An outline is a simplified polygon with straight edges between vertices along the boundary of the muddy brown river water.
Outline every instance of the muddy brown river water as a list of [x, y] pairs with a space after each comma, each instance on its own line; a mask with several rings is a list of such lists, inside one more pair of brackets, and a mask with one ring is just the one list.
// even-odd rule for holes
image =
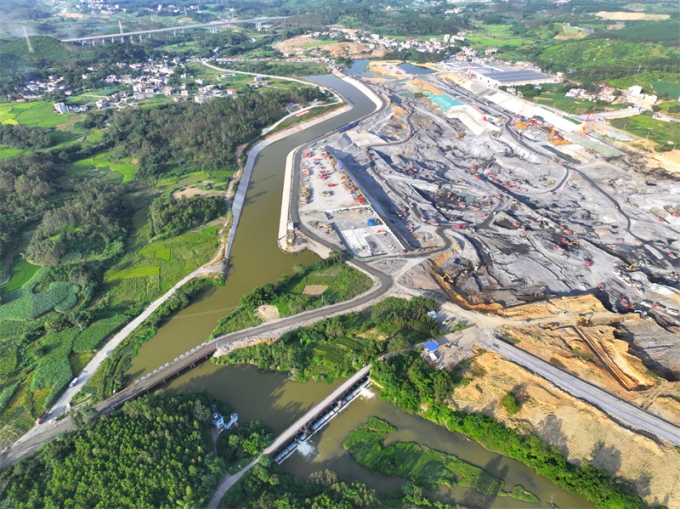
[[[231, 266], [227, 282], [223, 287], [211, 288], [199, 299], [173, 317], [159, 329], [157, 335], [141, 347], [128, 373], [132, 381], [204, 341], [215, 327], [217, 320], [235, 308], [242, 295], [267, 282], [274, 283], [281, 274], [291, 274], [295, 264], [310, 264], [318, 258], [308, 251], [295, 256], [281, 254], [276, 244], [286, 156], [294, 148], [323, 134], [363, 116], [374, 109], [373, 103], [354, 87], [333, 76], [321, 76], [314, 80], [339, 92], [355, 106], [352, 110], [273, 144], [263, 150], [256, 162], [231, 255]], [[388, 440], [413, 441], [455, 455], [505, 480], [507, 488], [520, 484], [541, 498], [539, 505], [506, 498], [483, 497], [474, 490], [464, 488], [442, 489], [430, 495], [444, 502], [457, 502], [470, 507], [505, 508], [551, 507], [551, 501], [561, 508], [590, 508], [595, 507], [579, 496], [567, 493], [520, 463], [489, 452], [464, 436], [450, 432], [421, 418], [400, 412], [396, 407], [378, 398], [374, 389], [367, 391], [283, 464], [284, 469], [303, 481], [314, 471], [331, 469], [343, 477], [362, 482], [381, 491], [398, 490], [405, 480], [371, 472], [357, 464], [341, 446], [349, 432], [375, 416], [385, 419], [398, 429]], [[316, 382], [297, 383], [278, 373], [261, 373], [253, 366], [221, 366], [205, 363], [169, 382], [166, 391], [196, 391], [206, 387], [217, 397], [229, 403], [244, 421], [260, 419], [278, 435], [343, 381], [339, 380], [330, 385]]]

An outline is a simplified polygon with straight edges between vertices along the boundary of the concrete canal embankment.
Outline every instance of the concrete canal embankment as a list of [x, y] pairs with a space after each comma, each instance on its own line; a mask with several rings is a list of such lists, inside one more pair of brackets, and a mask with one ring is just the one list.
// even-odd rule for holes
[[[295, 154], [310, 142], [295, 148], [288, 154], [286, 160], [282, 202], [279, 226], [278, 237], [279, 247], [286, 251], [286, 246], [284, 240], [287, 234], [293, 227], [290, 215], [290, 210], [291, 202], [294, 198], [292, 195], [294, 172]], [[376, 110], [381, 108], [383, 104], [379, 96], [371, 89], [356, 79], [346, 76], [339, 75], [344, 82], [351, 84], [372, 101], [377, 109], [362, 117], [364, 118], [373, 114]], [[308, 123], [307, 128], [328, 118], [319, 117]], [[329, 114], [336, 112], [330, 112]]]

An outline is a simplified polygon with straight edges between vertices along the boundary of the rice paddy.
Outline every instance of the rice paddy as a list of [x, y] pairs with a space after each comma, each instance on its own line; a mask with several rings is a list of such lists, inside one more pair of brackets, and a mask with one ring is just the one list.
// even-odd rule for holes
[[11, 292], [20, 288], [32, 278], [34, 274], [38, 271], [40, 267], [29, 263], [20, 254], [14, 257], [10, 270], [10, 279], [4, 285], [0, 286], [0, 296], [10, 292]]
[[178, 236], [150, 243], [135, 252], [129, 253], [115, 266], [104, 274], [104, 279], [111, 298], [111, 304], [114, 309], [124, 313], [129, 306], [147, 303], [167, 291], [185, 276], [208, 261], [214, 254], [218, 244], [217, 227], [210, 227], [198, 232], [187, 232]]

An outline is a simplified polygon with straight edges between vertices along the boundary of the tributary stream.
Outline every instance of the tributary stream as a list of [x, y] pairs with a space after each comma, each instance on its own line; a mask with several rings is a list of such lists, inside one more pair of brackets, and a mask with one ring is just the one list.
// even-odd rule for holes
[[[141, 347], [128, 373], [132, 381], [204, 341], [215, 327], [217, 320], [236, 307], [242, 295], [267, 282], [274, 283], [281, 274], [291, 274], [295, 264], [309, 264], [318, 258], [307, 251], [295, 256], [281, 254], [276, 243], [282, 196], [285, 161], [287, 154], [297, 146], [365, 115], [374, 109], [374, 104], [354, 87], [333, 76], [321, 76], [314, 80], [339, 92], [355, 106], [352, 110], [271, 145], [261, 152], [255, 166], [231, 254], [231, 264], [227, 283], [222, 287], [211, 289], [161, 327], [155, 337]], [[508, 488], [520, 484], [541, 498], [541, 504], [531, 504], [507, 498], [485, 498], [473, 490], [459, 487], [439, 490], [434, 496], [442, 501], [462, 503], [467, 506], [492, 508], [549, 507], [551, 499], [560, 508], [589, 508], [594, 507], [582, 498], [565, 492], [520, 463], [489, 452], [461, 435], [452, 433], [425, 420], [399, 411], [392, 405], [379, 399], [374, 390], [354, 402], [305, 446], [304, 454], [297, 452], [283, 464], [285, 470], [304, 480], [314, 471], [329, 469], [343, 477], [363, 482], [380, 491], [398, 490], [405, 480], [374, 473], [357, 464], [341, 446], [349, 432], [375, 416], [385, 419], [399, 430], [387, 440], [414, 441], [457, 456], [505, 480]], [[165, 389], [169, 391], [196, 391], [206, 387], [217, 397], [229, 403], [244, 421], [259, 419], [278, 435], [342, 382], [337, 381], [330, 385], [316, 382], [300, 383], [289, 381], [284, 374], [262, 373], [252, 366], [218, 366], [207, 362], [171, 381]]]

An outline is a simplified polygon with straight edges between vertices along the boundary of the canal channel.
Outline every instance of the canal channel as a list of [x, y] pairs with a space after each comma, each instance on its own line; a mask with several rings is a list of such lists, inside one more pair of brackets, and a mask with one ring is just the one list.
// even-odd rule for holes
[[[292, 273], [295, 264], [311, 264], [318, 258], [308, 251], [294, 256], [282, 254], [276, 245], [286, 156], [295, 147], [365, 115], [375, 108], [374, 104], [353, 86], [333, 76], [320, 76], [313, 80], [339, 92], [355, 106], [352, 110], [280, 141], [264, 149], [256, 162], [231, 254], [229, 277], [224, 286], [207, 290], [204, 295], [165, 323], [151, 340], [142, 346], [128, 373], [132, 381], [204, 341], [213, 330], [218, 320], [236, 307], [242, 295], [265, 283], [275, 283], [279, 275]], [[542, 499], [540, 504], [531, 504], [507, 498], [494, 499], [484, 498], [474, 490], [458, 487], [429, 494], [444, 502], [458, 501], [468, 506], [495, 508], [550, 507], [551, 500], [562, 509], [570, 507], [588, 508], [594, 507], [582, 498], [565, 492], [520, 463], [489, 452], [461, 435], [452, 433], [425, 420], [402, 412], [377, 397], [375, 389], [369, 389], [282, 464], [284, 469], [304, 481], [312, 472], [329, 469], [346, 478], [363, 482], [380, 491], [398, 490], [405, 481], [371, 472], [357, 464], [341, 446], [349, 432], [375, 416], [385, 419], [399, 429], [387, 440], [414, 441], [457, 456], [505, 480], [509, 487], [519, 483]], [[296, 383], [279, 373], [262, 373], [252, 366], [218, 366], [207, 362], [169, 382], [167, 392], [210, 390], [212, 394], [230, 404], [243, 421], [260, 420], [278, 435], [343, 382], [339, 379], [329, 385], [321, 382]]]

